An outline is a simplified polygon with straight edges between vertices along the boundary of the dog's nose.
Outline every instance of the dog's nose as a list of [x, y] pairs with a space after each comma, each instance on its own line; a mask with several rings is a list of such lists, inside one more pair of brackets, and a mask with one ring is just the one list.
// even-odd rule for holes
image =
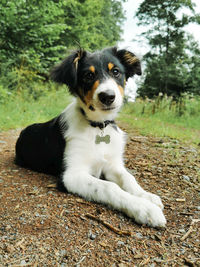
[[114, 102], [115, 98], [115, 92], [112, 90], [107, 90], [107, 91], [99, 93], [98, 96], [100, 101], [104, 104], [108, 106], [109, 106]]

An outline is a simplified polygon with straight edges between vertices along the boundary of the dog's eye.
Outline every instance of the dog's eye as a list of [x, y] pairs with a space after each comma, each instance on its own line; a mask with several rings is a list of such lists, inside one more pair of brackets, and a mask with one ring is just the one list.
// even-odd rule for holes
[[88, 81], [92, 81], [93, 80], [95, 76], [94, 73], [90, 72], [89, 72], [85, 74], [84, 78]]
[[113, 68], [112, 71], [113, 76], [118, 77], [119, 77], [120, 73], [119, 69], [117, 68]]

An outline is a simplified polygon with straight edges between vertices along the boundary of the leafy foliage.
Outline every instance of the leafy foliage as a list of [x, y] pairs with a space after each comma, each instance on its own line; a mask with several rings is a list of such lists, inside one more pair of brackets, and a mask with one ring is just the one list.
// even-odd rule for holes
[[[200, 49], [191, 36], [186, 34], [184, 27], [192, 22], [198, 22], [198, 15], [195, 15], [194, 10], [194, 5], [191, 0], [180, 0], [176, 1], [162, 0], [145, 0], [140, 6], [136, 15], [139, 21], [139, 25], [146, 25], [150, 28], [143, 34], [147, 39], [151, 49], [145, 56], [144, 58], [146, 62], [146, 75], [143, 83], [140, 87], [139, 92], [140, 96], [147, 96], [151, 98], [158, 95], [161, 92], [178, 98], [183, 92], [200, 93], [199, 83], [199, 63]], [[190, 10], [191, 15], [184, 14], [183, 8]]]
[[35, 89], [31, 82], [36, 82], [47, 79], [49, 68], [61, 59], [66, 51], [76, 47], [78, 42], [83, 48], [91, 50], [98, 49], [115, 44], [120, 38], [120, 34], [122, 30], [121, 26], [124, 19], [122, 4], [123, 0], [62, 0], [20, 0], [16, 1], [12, 0], [2, 0], [0, 4], [0, 84], [11, 90], [20, 90], [30, 84], [30, 92]]
[[1, 3], [0, 12], [1, 21], [0, 42], [1, 57], [0, 59], [4, 64], [8, 59], [8, 68], [11, 65], [18, 66], [22, 65], [31, 66], [32, 68], [43, 72], [46, 67], [48, 67], [51, 61], [55, 60], [59, 50], [65, 48], [60, 44], [58, 43], [59, 35], [65, 30], [66, 26], [59, 22], [57, 24], [57, 19], [63, 14], [63, 10], [58, 5], [52, 1], [43, 0], [41, 1], [30, 1], [21, 0], [17, 1], [6, 1]]

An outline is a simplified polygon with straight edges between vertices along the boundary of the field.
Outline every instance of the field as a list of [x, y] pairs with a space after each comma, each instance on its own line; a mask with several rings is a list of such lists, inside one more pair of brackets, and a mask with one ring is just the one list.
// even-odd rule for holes
[[42, 96], [36, 99], [32, 96], [28, 95], [22, 95], [22, 94], [11, 96], [9, 100], [8, 97], [5, 102], [0, 104], [0, 131], [5, 131], [11, 129], [21, 128], [32, 123], [37, 122], [43, 122], [61, 113], [62, 110], [69, 104], [71, 97], [70, 97], [66, 87], [62, 87], [58, 90], [54, 87], [49, 89], [47, 86], [47, 93], [43, 92]]
[[[147, 100], [136, 99], [138, 100], [134, 103], [126, 103], [119, 115], [118, 120], [122, 121], [128, 124], [130, 128], [137, 130], [140, 134], [158, 137], [168, 137], [199, 145], [200, 139], [200, 97], [196, 97], [196, 98], [186, 95], [175, 103], [171, 98], [165, 97], [159, 97], [154, 100], [145, 99]], [[0, 131], [19, 128], [35, 122], [43, 122], [57, 115], [67, 106], [71, 99], [71, 97], [64, 86], [59, 89], [52, 87], [40, 97], [34, 100], [34, 97], [26, 96], [20, 94], [16, 96], [12, 96], [4, 102], [0, 104]]]
[[196, 144], [200, 144], [200, 98], [196, 96], [196, 98], [186, 95], [177, 102], [173, 101], [171, 97], [158, 97], [154, 100], [147, 99], [145, 100], [137, 99], [135, 103], [126, 103], [119, 117], [119, 119], [129, 124], [129, 126], [133, 128], [138, 130], [140, 134], [145, 135], [151, 135], [157, 137], [168, 137], [186, 142]]

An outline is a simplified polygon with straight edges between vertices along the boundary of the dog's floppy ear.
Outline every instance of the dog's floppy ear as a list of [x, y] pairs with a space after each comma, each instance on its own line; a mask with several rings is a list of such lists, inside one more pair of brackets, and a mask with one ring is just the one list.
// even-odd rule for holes
[[140, 60], [138, 58], [135, 54], [125, 49], [117, 50], [116, 48], [116, 55], [125, 68], [126, 78], [127, 80], [130, 77], [134, 76], [134, 74], [141, 75], [142, 73]]
[[74, 88], [75, 90], [77, 83], [77, 72], [79, 61], [82, 58], [86, 55], [86, 51], [80, 49], [74, 52], [65, 59], [58, 65], [53, 68], [50, 74], [51, 79], [56, 82], [64, 84], [66, 84], [69, 88], [70, 91], [73, 95], [75, 92]]

